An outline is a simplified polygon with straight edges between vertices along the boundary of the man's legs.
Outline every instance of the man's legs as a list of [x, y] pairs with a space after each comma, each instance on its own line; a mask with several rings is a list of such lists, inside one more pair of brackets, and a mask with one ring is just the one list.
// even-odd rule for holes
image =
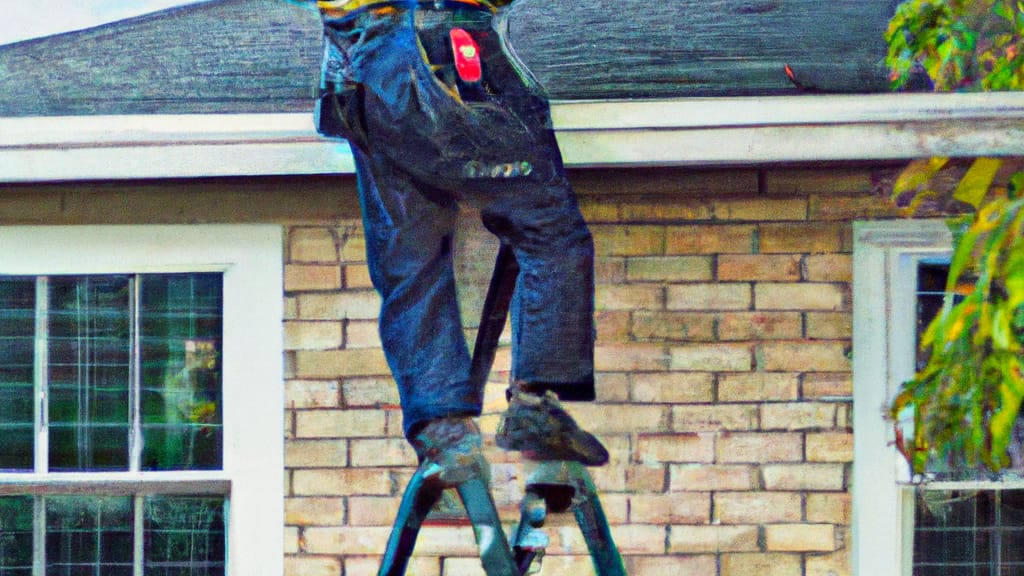
[[475, 416], [480, 414], [483, 393], [469, 381], [470, 361], [458, 308], [452, 258], [454, 224], [457, 208], [454, 204], [428, 199], [408, 177], [392, 169], [387, 162], [376, 161], [356, 150], [355, 153], [371, 278], [382, 298], [379, 326], [384, 350], [400, 393], [406, 437], [411, 437], [418, 425], [427, 421], [453, 416]]

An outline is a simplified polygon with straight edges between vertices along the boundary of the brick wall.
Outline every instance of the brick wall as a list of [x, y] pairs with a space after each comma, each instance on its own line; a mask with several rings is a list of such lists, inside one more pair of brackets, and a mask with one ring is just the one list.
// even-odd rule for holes
[[[604, 440], [613, 455], [609, 465], [592, 471], [629, 573], [647, 576], [690, 574], [725, 576], [841, 576], [849, 574], [850, 479], [853, 450], [851, 385], [851, 220], [897, 215], [875, 191], [887, 171], [833, 167], [701, 172], [672, 171], [576, 173], [574, 177], [597, 248], [598, 402], [569, 405], [574, 416]], [[369, 283], [358, 220], [296, 222], [288, 227], [285, 277], [287, 370], [286, 467], [286, 565], [288, 575], [375, 575], [403, 487], [414, 469], [415, 457], [401, 436], [401, 415], [375, 331], [377, 298]], [[410, 575], [482, 575], [470, 527], [462, 521], [437, 521], [423, 528]], [[483, 425], [498, 503], [508, 524], [517, 520], [523, 477], [518, 459], [492, 446], [511, 357], [503, 347], [488, 389]], [[592, 574], [587, 551], [573, 519], [553, 517], [544, 574]], [[479, 250], [462, 250], [469, 314], [480, 298], [490, 259], [477, 257]], [[488, 246], [469, 212], [464, 220], [462, 246]]]

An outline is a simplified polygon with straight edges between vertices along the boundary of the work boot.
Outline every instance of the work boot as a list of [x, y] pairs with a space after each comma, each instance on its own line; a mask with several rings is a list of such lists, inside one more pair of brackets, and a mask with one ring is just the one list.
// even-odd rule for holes
[[522, 452], [525, 458], [536, 461], [560, 460], [576, 461], [588, 466], [601, 466], [608, 462], [609, 456], [607, 450], [596, 437], [580, 428], [574, 420], [564, 409], [553, 392], [549, 391], [542, 394], [527, 391], [523, 385], [516, 385], [510, 391], [511, 395], [507, 412], [503, 415], [496, 437], [496, 444], [505, 450]]
[[430, 421], [417, 432], [410, 441], [419, 459], [420, 469], [425, 471], [428, 476], [434, 477], [446, 486], [455, 486], [472, 477], [479, 477], [489, 484], [489, 466], [481, 451], [481, 437], [479, 429], [471, 417], [453, 417], [439, 419]]

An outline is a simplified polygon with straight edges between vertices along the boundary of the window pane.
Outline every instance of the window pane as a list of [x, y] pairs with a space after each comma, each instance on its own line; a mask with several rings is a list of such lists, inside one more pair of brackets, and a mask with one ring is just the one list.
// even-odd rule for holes
[[[0, 444], [0, 469], [13, 470], [32, 470], [34, 463], [34, 343], [35, 321], [35, 278], [0, 278], [0, 436], [3, 440]], [[4, 574], [0, 569], [0, 576]]]
[[133, 564], [133, 524], [132, 501], [130, 497], [104, 497], [61, 496], [45, 498], [46, 514], [46, 576], [131, 576]]
[[50, 468], [54, 470], [79, 470], [128, 469], [129, 400], [131, 332], [129, 278], [121, 276], [51, 278], [49, 300], [49, 371]]
[[998, 576], [1024, 573], [1024, 491], [1014, 490], [945, 491], [920, 489], [918, 493], [914, 545], [914, 576]]
[[219, 576], [225, 574], [225, 542], [224, 499], [217, 497], [188, 497], [154, 496], [146, 498], [145, 515], [145, 567], [144, 572], [146, 576]]
[[142, 466], [144, 470], [190, 469], [217, 469], [221, 468], [222, 422], [221, 374], [222, 277], [218, 274], [144, 276], [141, 287], [142, 381], [143, 434], [145, 439]]
[[0, 576], [31, 576], [33, 563], [33, 496], [12, 496], [10, 497], [0, 497]]

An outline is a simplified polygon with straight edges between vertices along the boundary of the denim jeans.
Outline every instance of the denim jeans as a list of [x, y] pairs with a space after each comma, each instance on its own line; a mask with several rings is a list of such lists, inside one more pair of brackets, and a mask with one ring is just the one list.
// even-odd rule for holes
[[[431, 7], [393, 6], [383, 10], [367, 10], [337, 22], [324, 18], [325, 48], [323, 94], [318, 105], [317, 127], [323, 135], [348, 139], [355, 158], [371, 279], [382, 298], [379, 329], [386, 357], [398, 387], [407, 437], [421, 422], [442, 417], [481, 414], [482, 390], [469, 379], [470, 358], [458, 309], [452, 255], [454, 229], [459, 202], [479, 207], [484, 227], [511, 246], [521, 268], [512, 302], [513, 378], [555, 392], [563, 400], [593, 400], [593, 244], [565, 171], [551, 126], [547, 102], [508, 61], [488, 10], [451, 7]], [[463, 86], [461, 98], [432, 70], [422, 55], [441, 61], [451, 25], [468, 30], [481, 49], [485, 77], [481, 86]]]

